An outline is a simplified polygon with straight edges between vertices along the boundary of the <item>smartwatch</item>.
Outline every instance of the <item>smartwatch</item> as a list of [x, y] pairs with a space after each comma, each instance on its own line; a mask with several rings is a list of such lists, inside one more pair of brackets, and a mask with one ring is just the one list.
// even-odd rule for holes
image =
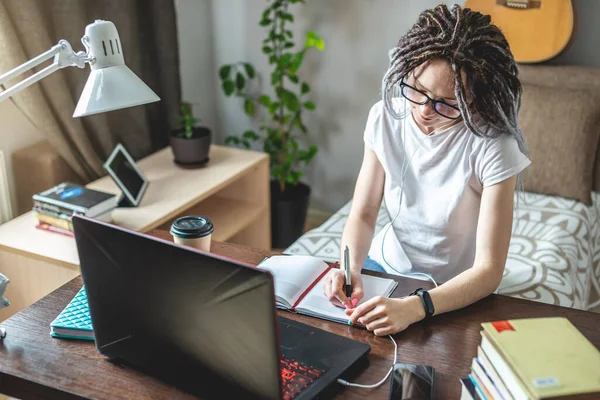
[[417, 295], [421, 298], [425, 312], [425, 319], [427, 319], [434, 314], [435, 310], [430, 296], [428, 292], [428, 291], [421, 289], [423, 288], [419, 288], [409, 294], [409, 296], [416, 295]]

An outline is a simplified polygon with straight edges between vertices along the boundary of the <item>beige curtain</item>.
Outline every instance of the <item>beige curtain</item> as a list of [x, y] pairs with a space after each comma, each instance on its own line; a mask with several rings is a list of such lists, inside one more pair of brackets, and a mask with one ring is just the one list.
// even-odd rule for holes
[[[89, 73], [89, 66], [84, 70], [74, 67], [63, 68], [10, 98], [86, 183], [103, 175], [102, 164], [117, 143], [122, 143], [137, 160], [167, 145], [169, 130], [175, 126], [180, 93], [179, 66], [174, 0], [1, 0], [0, 5], [0, 73], [4, 73], [49, 49], [61, 39], [68, 39], [75, 51], [85, 50], [80, 41], [87, 25], [97, 19], [113, 21], [119, 33], [126, 65], [157, 93], [162, 101], [146, 105], [80, 118], [73, 118], [72, 114]], [[29, 75], [24, 74], [7, 87]]]

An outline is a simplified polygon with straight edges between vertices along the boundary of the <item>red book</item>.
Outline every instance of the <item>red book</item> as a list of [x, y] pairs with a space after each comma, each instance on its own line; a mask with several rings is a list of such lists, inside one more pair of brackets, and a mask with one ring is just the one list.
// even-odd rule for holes
[[62, 229], [52, 225], [45, 223], [40, 223], [35, 227], [42, 230], [44, 230], [72, 237], [74, 237], [74, 233], [70, 231]]

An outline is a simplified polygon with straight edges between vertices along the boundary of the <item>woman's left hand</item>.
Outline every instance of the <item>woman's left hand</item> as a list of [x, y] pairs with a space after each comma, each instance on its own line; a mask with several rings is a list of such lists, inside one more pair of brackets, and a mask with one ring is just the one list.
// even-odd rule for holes
[[377, 336], [382, 336], [396, 333], [404, 330], [412, 324], [424, 318], [425, 314], [420, 298], [416, 296], [411, 296], [400, 299], [396, 298], [394, 299], [377, 296], [354, 308], [345, 310], [346, 313], [353, 324], [357, 323], [363, 325]]

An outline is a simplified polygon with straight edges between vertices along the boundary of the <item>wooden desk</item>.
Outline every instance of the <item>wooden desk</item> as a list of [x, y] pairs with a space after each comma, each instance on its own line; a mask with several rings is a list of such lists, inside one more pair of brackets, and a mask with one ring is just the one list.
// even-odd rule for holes
[[[212, 239], [262, 248], [271, 248], [269, 165], [268, 157], [265, 153], [213, 145], [210, 152], [210, 161], [205, 167], [192, 169], [182, 168], [174, 164], [171, 147], [167, 147], [137, 162], [150, 183], [139, 207], [130, 208], [116, 208], [112, 215], [115, 224], [137, 231], [145, 232], [160, 226], [167, 229], [175, 218], [182, 215], [204, 215], [211, 219], [215, 227]], [[0, 226], [0, 271], [11, 280], [5, 295], [12, 303], [11, 307], [0, 311], [0, 322], [79, 275], [79, 263], [74, 238], [37, 229], [37, 221], [33, 213], [29, 212]], [[92, 183], [87, 187], [119, 195], [120, 190], [108, 175]]]
[[[75, 279], [3, 323], [9, 332], [4, 344], [0, 344], [0, 391], [25, 400], [31, 398], [89, 398], [156, 399], [189, 398], [185, 394], [156, 380], [130, 369], [117, 366], [109, 362], [95, 350], [94, 343], [54, 339], [49, 336], [49, 324], [69, 302], [82, 285], [81, 277]], [[416, 324], [396, 336], [399, 362], [430, 364], [436, 369], [436, 399], [458, 399], [460, 394], [459, 378], [467, 376], [480, 339], [480, 323], [492, 320], [529, 317], [566, 316], [595, 346], [600, 347], [600, 316], [594, 313], [559, 307], [497, 295], [491, 296], [465, 309], [436, 317], [429, 321]], [[390, 368], [393, 357], [393, 345], [388, 337], [375, 337], [369, 331], [281, 311], [282, 315], [322, 329], [368, 343], [372, 348], [369, 356], [369, 366], [349, 379], [354, 382], [374, 383], [380, 380]], [[252, 249], [230, 244], [215, 243], [211, 251], [255, 264], [269, 255], [269, 251]], [[347, 399], [388, 399], [389, 380], [376, 390], [338, 387], [336, 397]], [[401, 278], [394, 296], [403, 295], [424, 284], [419, 281]], [[167, 232], [151, 232], [157, 236], [169, 239]]]

